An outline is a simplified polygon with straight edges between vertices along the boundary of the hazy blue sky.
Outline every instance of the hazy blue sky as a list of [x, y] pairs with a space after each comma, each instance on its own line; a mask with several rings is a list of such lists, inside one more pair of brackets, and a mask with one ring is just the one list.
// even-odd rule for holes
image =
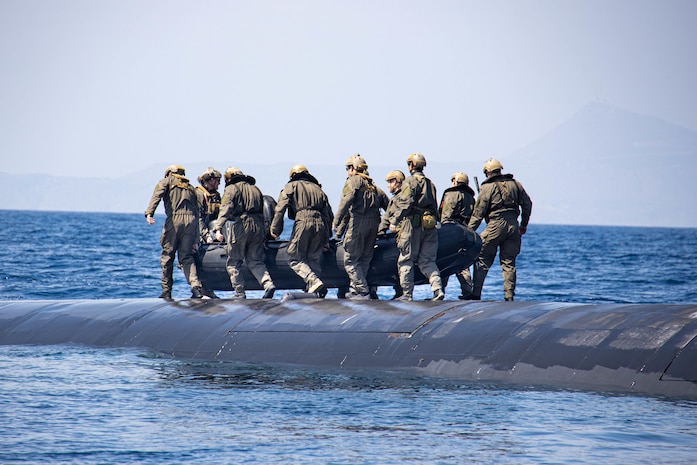
[[185, 163], [191, 160], [226, 160], [243, 168], [245, 163], [316, 164], [342, 164], [351, 153], [360, 152], [370, 161], [402, 166], [408, 153], [421, 150], [430, 161], [503, 157], [546, 133], [596, 97], [637, 113], [655, 116], [697, 131], [697, 1], [402, 1], [200, 1], [0, 0], [0, 172], [117, 177], [156, 163]]

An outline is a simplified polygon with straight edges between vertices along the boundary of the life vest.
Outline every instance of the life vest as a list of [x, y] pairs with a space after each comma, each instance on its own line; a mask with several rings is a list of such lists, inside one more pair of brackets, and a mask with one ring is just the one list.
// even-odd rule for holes
[[197, 187], [203, 195], [205, 200], [204, 211], [205, 215], [212, 218], [217, 218], [218, 214], [220, 210], [221, 203], [220, 196], [218, 192], [209, 192], [205, 187], [201, 186], [197, 186]]

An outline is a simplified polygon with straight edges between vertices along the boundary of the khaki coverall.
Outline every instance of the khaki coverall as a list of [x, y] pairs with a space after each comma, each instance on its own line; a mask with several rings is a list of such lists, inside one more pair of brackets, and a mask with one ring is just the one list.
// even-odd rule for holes
[[380, 200], [377, 189], [370, 177], [360, 172], [348, 177], [343, 188], [341, 200], [334, 221], [334, 229], [338, 230], [339, 225], [344, 221], [348, 222], [343, 240], [344, 253], [344, 266], [349, 278], [351, 287], [356, 294], [364, 296], [369, 296], [369, 289], [367, 277], [374, 251], [375, 241], [380, 220]]
[[422, 219], [425, 212], [430, 212], [433, 216], [438, 214], [437, 192], [432, 182], [420, 171], [416, 171], [403, 182], [401, 192], [393, 197], [395, 201], [396, 214], [389, 220], [398, 230], [397, 246], [400, 251], [398, 263], [400, 282], [404, 292], [403, 299], [413, 299], [414, 277], [413, 265], [418, 266], [422, 274], [427, 277], [433, 292], [442, 291], [442, 284], [440, 275], [436, 262], [438, 247], [437, 229], [433, 227], [427, 229], [422, 226]]
[[221, 194], [216, 190], [212, 192], [208, 191], [204, 186], [198, 185], [196, 189], [198, 197], [198, 201], [201, 209], [200, 214], [199, 226], [201, 239], [201, 242], [205, 243], [214, 238], [209, 229], [211, 222], [216, 220], [218, 217], [221, 205]]
[[[506, 300], [513, 300], [515, 295], [516, 279], [516, 258], [521, 249], [521, 240], [520, 227], [527, 228], [532, 208], [532, 202], [522, 185], [510, 174], [491, 176], [483, 182], [468, 227], [475, 231], [485, 218], [487, 225], [480, 235], [482, 242], [482, 248], [474, 268], [473, 296], [480, 299], [484, 282], [498, 250], [504, 283], [504, 291]], [[520, 226], [518, 222], [519, 214], [521, 217]]]
[[[474, 191], [465, 183], [450, 187], [444, 191], [439, 210], [440, 214], [440, 220], [442, 224], [453, 223], [458, 223], [467, 227], [469, 221], [471, 217], [475, 201], [474, 198]], [[469, 266], [457, 272], [456, 276], [460, 284], [461, 290], [461, 298], [466, 299], [471, 298], [473, 285]]]
[[201, 286], [196, 267], [193, 250], [199, 239], [199, 206], [195, 188], [189, 184], [188, 179], [180, 175], [171, 173], [157, 184], [150, 202], [145, 212], [145, 216], [153, 216], [160, 202], [163, 201], [166, 215], [166, 220], [164, 224], [160, 241], [162, 248], [161, 261], [162, 275], [161, 284], [163, 291], [171, 293], [173, 282], [173, 273], [175, 252], [188, 283], [193, 288]]
[[264, 243], [266, 235], [264, 224], [263, 210], [264, 206], [263, 195], [257, 186], [253, 177], [244, 175], [234, 175], [230, 179], [224, 191], [219, 215], [214, 224], [213, 231], [220, 231], [228, 220], [234, 221], [226, 248], [228, 256], [226, 266], [232, 287], [238, 297], [245, 297], [245, 283], [240, 269], [245, 261], [250, 271], [265, 290], [275, 286], [263, 260], [264, 254]]
[[299, 277], [304, 280], [308, 289], [317, 283], [320, 278], [321, 270], [320, 260], [325, 246], [331, 236], [331, 228], [333, 220], [333, 213], [327, 197], [315, 177], [306, 172], [294, 176], [283, 188], [279, 196], [271, 226], [270, 231], [273, 236], [279, 236], [283, 230], [284, 215], [287, 209], [289, 218], [295, 221], [287, 250], [290, 266]]

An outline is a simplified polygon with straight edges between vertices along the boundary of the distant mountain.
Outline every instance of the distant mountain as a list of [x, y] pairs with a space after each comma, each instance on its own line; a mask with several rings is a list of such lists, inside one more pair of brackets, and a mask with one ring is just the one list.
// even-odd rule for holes
[[567, 121], [540, 139], [501, 161], [523, 183], [534, 202], [532, 222], [566, 224], [697, 227], [697, 209], [693, 204], [694, 194], [692, 174], [697, 172], [697, 132], [671, 124], [658, 118], [640, 115], [619, 109], [601, 101], [588, 104]]
[[[638, 115], [601, 102], [588, 104], [568, 120], [535, 142], [512, 154], [500, 156], [505, 172], [511, 172], [522, 182], [533, 200], [532, 223], [604, 225], [697, 227], [697, 209], [693, 204], [693, 173], [697, 173], [697, 133], [654, 117]], [[0, 172], [0, 209], [124, 212], [144, 212], [156, 183], [162, 176], [165, 166], [152, 165], [121, 178], [73, 178], [42, 175], [12, 175]], [[211, 165], [222, 171], [228, 166], [235, 165], [254, 177], [263, 192], [276, 197], [287, 180], [290, 166], [304, 161], [299, 159], [274, 165], [224, 161], [199, 161], [184, 163], [190, 180], [196, 185], [198, 175]], [[449, 184], [451, 173], [466, 170], [473, 182], [475, 175], [482, 181], [481, 167], [487, 155], [473, 159], [463, 159], [447, 163], [429, 163], [425, 171], [438, 187], [439, 196]], [[342, 158], [327, 165], [308, 165], [309, 169], [321, 182], [335, 209], [338, 205], [345, 174]], [[371, 176], [385, 189], [384, 175], [394, 169], [407, 170], [403, 161], [397, 166], [385, 165], [376, 160], [369, 160]]]

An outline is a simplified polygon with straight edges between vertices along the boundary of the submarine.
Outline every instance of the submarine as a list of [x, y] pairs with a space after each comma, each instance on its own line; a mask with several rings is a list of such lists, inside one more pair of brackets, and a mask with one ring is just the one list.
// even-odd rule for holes
[[37, 345], [76, 344], [94, 347], [139, 348], [180, 359], [208, 361], [233, 361], [263, 364], [286, 364], [336, 370], [368, 370], [407, 373], [416, 376], [478, 382], [697, 399], [697, 304], [589, 304], [524, 301], [414, 301], [380, 300], [358, 301], [288, 293], [280, 299], [217, 300], [109, 299], [100, 300], [0, 301], [0, 345]]

